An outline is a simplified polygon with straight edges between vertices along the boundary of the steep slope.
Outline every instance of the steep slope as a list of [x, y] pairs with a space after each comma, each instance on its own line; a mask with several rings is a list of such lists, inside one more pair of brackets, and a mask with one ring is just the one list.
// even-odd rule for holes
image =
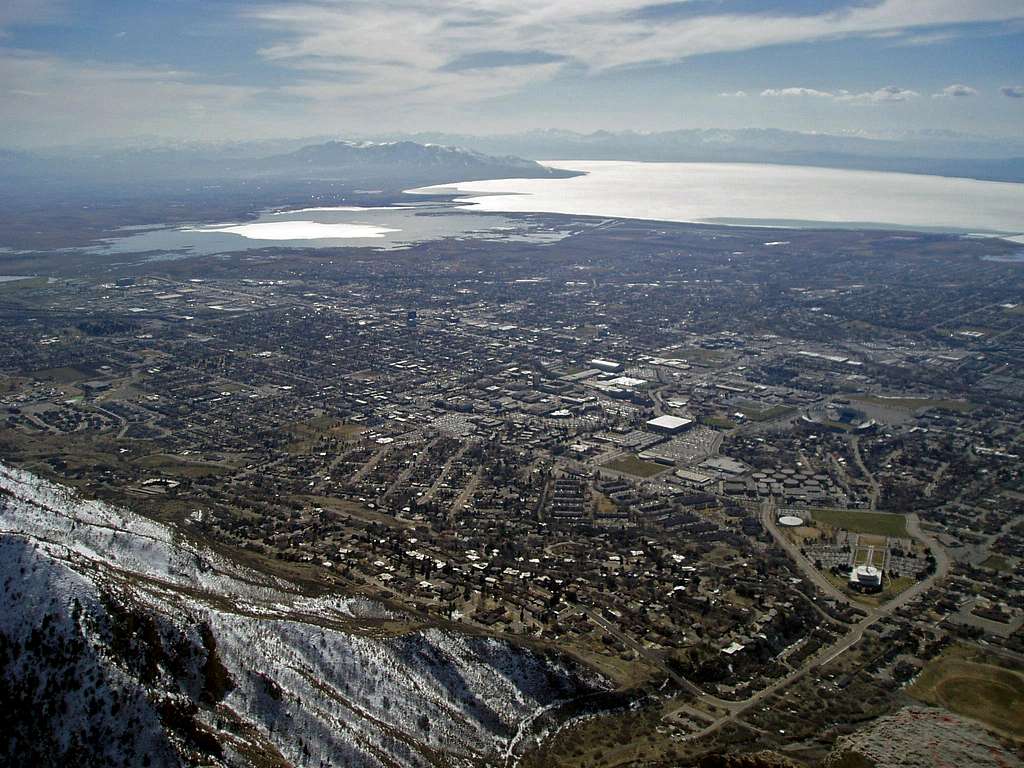
[[88, 579], [69, 569], [55, 566], [45, 549], [25, 537], [5, 536], [0, 542], [0, 577], [4, 583], [0, 603], [0, 698], [0, 753], [10, 765], [16, 756], [27, 765], [60, 761], [70, 765], [89, 764], [127, 765], [127, 755], [148, 755], [151, 765], [174, 765], [173, 751], [161, 728], [156, 710], [130, 671], [108, 661], [101, 649], [114, 647], [113, 629], [100, 602], [100, 596]]
[[48, 765], [334, 765], [405, 766], [498, 763], [523, 722], [539, 709], [602, 685], [562, 659], [541, 655], [493, 639], [462, 636], [435, 629], [400, 635], [397, 617], [369, 601], [307, 597], [290, 584], [253, 572], [179, 538], [170, 529], [101, 503], [80, 500], [67, 490], [0, 463], [0, 700], [17, 703], [0, 714], [0, 762]]

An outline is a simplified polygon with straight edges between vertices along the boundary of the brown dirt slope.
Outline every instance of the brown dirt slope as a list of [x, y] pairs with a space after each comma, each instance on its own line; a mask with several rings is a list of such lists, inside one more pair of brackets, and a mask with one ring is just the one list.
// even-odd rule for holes
[[1019, 755], [979, 728], [976, 723], [966, 720], [944, 709], [914, 706], [905, 708], [891, 715], [880, 718], [853, 734], [841, 738], [823, 764], [823, 768], [934, 768], [938, 766], [958, 766], [976, 768], [1023, 768], [1024, 764]]

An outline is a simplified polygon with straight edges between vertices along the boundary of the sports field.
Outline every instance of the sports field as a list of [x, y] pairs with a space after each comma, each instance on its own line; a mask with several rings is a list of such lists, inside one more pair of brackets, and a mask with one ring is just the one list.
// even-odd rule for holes
[[951, 649], [929, 663], [907, 692], [921, 701], [945, 707], [957, 713], [980, 721], [1003, 734], [1018, 739], [1024, 739], [1024, 674], [981, 661], [966, 648]]
[[659, 464], [642, 460], [634, 455], [622, 455], [602, 465], [605, 468], [625, 473], [644, 478], [650, 477], [666, 470], [666, 466]]
[[964, 413], [969, 412], [975, 408], [973, 403], [959, 400], [906, 397], [859, 396], [851, 398], [853, 401], [866, 404], [894, 410], [911, 411], [934, 408]]
[[907, 537], [905, 517], [901, 514], [852, 510], [824, 509], [813, 509], [810, 514], [817, 523], [858, 533], [892, 537]]

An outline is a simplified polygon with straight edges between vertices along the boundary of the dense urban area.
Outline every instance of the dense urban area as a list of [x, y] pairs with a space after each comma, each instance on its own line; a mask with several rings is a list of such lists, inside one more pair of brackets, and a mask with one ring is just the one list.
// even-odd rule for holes
[[607, 681], [603, 692], [571, 702], [519, 747], [522, 766], [672, 765], [741, 744], [811, 763], [844, 739], [866, 759], [895, 740], [863, 737], [862, 725], [912, 704], [940, 706], [987, 724], [1010, 762], [1024, 737], [1024, 473], [1024, 275], [1019, 246], [1001, 240], [902, 232], [789, 230], [560, 219], [550, 243], [444, 239], [395, 250], [259, 248], [211, 257], [38, 260], [36, 276], [0, 281], [0, 459], [171, 526], [182, 535], [318, 593], [364, 596], [393, 610], [408, 630], [440, 626], [567, 655]]

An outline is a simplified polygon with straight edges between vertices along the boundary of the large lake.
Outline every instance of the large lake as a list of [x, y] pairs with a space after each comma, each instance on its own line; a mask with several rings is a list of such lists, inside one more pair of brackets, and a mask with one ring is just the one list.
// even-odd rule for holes
[[474, 211], [468, 212], [447, 201], [416, 201], [411, 204], [368, 207], [342, 205], [260, 212], [253, 220], [188, 226], [145, 226], [125, 227], [117, 234], [83, 250], [96, 254], [141, 254], [148, 260], [169, 260], [200, 255], [218, 255], [269, 247], [301, 248], [368, 247], [381, 250], [403, 249], [418, 243], [448, 238], [486, 240], [520, 241], [542, 244], [553, 243], [592, 224], [587, 223], [539, 221], [542, 217], [511, 217]]
[[[225, 254], [263, 248], [312, 248], [367, 247], [380, 250], [404, 249], [420, 243], [448, 238], [550, 244], [612, 218], [779, 227], [877, 227], [994, 235], [1024, 243], [1024, 185], [931, 176], [760, 164], [623, 162], [617, 161], [549, 161], [550, 166], [581, 171], [586, 175], [555, 179], [503, 179], [454, 183], [412, 190], [404, 203], [376, 206], [339, 205], [260, 212], [248, 220], [214, 224], [133, 226], [86, 248], [86, 253], [135, 255], [147, 261]], [[574, 218], [558, 219], [532, 214], [567, 214]], [[417, 199], [416, 194], [441, 195], [440, 199]]]
[[551, 167], [583, 171], [587, 175], [558, 179], [510, 179], [464, 182], [409, 191], [415, 193], [447, 191], [459, 194], [458, 202], [475, 211], [514, 213], [553, 213], [666, 221], [772, 226], [863, 227], [901, 228], [955, 232], [1019, 235], [1024, 232], [1024, 184], [909, 174], [763, 164], [626, 162], [620, 161], [544, 161]]

